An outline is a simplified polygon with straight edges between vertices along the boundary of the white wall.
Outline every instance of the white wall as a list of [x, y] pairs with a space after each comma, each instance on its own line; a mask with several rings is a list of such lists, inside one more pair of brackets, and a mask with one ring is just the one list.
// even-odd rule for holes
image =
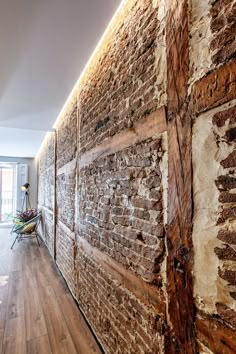
[[36, 159], [32, 158], [28, 158], [6, 157], [0, 156], [0, 162], [14, 162], [28, 165], [28, 170], [30, 187], [30, 198], [31, 206], [33, 207], [37, 207], [37, 166]]

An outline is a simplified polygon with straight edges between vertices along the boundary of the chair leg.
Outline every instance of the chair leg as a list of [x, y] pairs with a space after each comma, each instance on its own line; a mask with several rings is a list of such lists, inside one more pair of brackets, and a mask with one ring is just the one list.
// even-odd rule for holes
[[11, 247], [12, 250], [13, 248], [13, 247], [15, 243], [18, 238], [18, 235], [17, 235]]
[[38, 241], [38, 245], [40, 248], [40, 244], [39, 239], [37, 233], [34, 235], [36, 235], [37, 243]]

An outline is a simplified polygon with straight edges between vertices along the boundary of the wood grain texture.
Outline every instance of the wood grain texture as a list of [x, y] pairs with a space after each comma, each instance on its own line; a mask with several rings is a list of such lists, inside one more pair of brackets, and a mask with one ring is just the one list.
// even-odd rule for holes
[[168, 173], [169, 177], [168, 198], [168, 211], [167, 244], [168, 251], [167, 262], [167, 287], [170, 328], [170, 338], [168, 338], [166, 345], [166, 352], [171, 353], [195, 353], [196, 349], [194, 325], [194, 309], [192, 275], [192, 241], [191, 237], [192, 217], [192, 183], [191, 160], [191, 118], [188, 112], [187, 93], [188, 71], [188, 2], [185, 0], [169, 0], [167, 3], [167, 34], [166, 41], [167, 45], [168, 101], [167, 109], [168, 129], [168, 144], [169, 160]]
[[220, 105], [229, 101], [236, 98], [236, 58], [230, 62], [227, 63], [211, 72], [201, 79], [195, 83], [192, 90], [191, 99], [191, 109], [196, 115], [200, 113]]
[[165, 317], [165, 301], [164, 294], [157, 287], [150, 284], [146, 282], [124, 267], [110, 257], [99, 250], [92, 246], [85, 240], [80, 237], [77, 242], [80, 249], [92, 258], [100, 265], [101, 265], [112, 278], [115, 279], [126, 288], [130, 291], [143, 303], [148, 306], [153, 306], [157, 313], [163, 318]]
[[57, 176], [62, 175], [60, 174], [65, 174], [72, 171], [76, 168], [76, 163], [77, 159], [75, 157], [74, 159], [58, 169], [57, 170]]
[[61, 295], [58, 299], [60, 306], [63, 311], [66, 323], [69, 330], [73, 338], [73, 340], [77, 353], [82, 354], [87, 353], [96, 354], [101, 353], [99, 348], [95, 340], [88, 331], [88, 327], [84, 320], [82, 315], [70, 294]]
[[53, 289], [50, 285], [48, 287], [40, 289], [40, 295], [43, 300], [42, 302], [43, 310], [44, 314], [51, 346], [53, 353], [63, 354], [64, 353], [72, 353], [70, 354], [77, 353], [71, 336], [68, 328], [64, 320], [60, 307]]
[[48, 335], [43, 335], [45, 336], [38, 337], [27, 341], [27, 354], [52, 354], [50, 343]]
[[166, 27], [167, 75], [168, 110], [168, 119], [177, 112], [179, 112], [182, 107], [185, 103], [187, 95], [188, 71], [189, 52], [188, 45], [188, 3], [184, 0], [167, 0], [166, 3], [167, 8]]
[[65, 354], [76, 353], [101, 353], [100, 349], [71, 295], [52, 258], [43, 243], [40, 248], [34, 239], [22, 241], [16, 244], [13, 251], [9, 248], [15, 236], [9, 235], [10, 229], [0, 229], [0, 263], [2, 266], [0, 272], [0, 353], [19, 354], [54, 354], [61, 353]]
[[152, 113], [148, 116], [139, 120], [134, 124], [132, 128], [126, 129], [123, 131], [106, 140], [105, 142], [97, 146], [81, 156], [79, 160], [79, 169], [91, 163], [95, 160], [99, 158], [103, 158], [111, 154], [122, 150], [128, 147], [141, 142], [153, 136], [163, 133], [167, 129], [166, 124], [166, 120], [165, 107], [163, 106], [156, 111]]
[[54, 225], [53, 230], [54, 234], [53, 253], [55, 261], [56, 259], [56, 252], [57, 248], [56, 245], [57, 239], [56, 235], [57, 221], [57, 217], [58, 213], [57, 208], [57, 182], [56, 184], [57, 176], [57, 132], [55, 129], [54, 150], [54, 190], [54, 194], [53, 217], [53, 221]]
[[197, 317], [196, 322], [197, 335], [199, 342], [203, 344], [210, 349], [213, 353], [230, 354], [236, 354], [236, 340], [235, 331], [228, 327], [224, 325], [218, 320], [206, 315], [201, 315]]

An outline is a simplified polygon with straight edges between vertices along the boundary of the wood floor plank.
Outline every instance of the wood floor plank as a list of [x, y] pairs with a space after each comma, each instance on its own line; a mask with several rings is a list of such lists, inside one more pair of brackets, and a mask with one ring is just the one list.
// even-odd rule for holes
[[15, 244], [13, 251], [9, 248], [15, 236], [9, 236], [10, 229], [6, 230], [0, 228], [0, 353], [9, 354], [72, 354], [76, 353], [87, 354], [101, 353], [98, 345], [75, 303], [64, 280], [61, 275], [43, 243], [38, 247], [36, 240], [26, 240]]
[[62, 311], [69, 330], [73, 339], [77, 352], [77, 353], [82, 354], [87, 353], [96, 354], [101, 353], [100, 349], [86, 323], [83, 317], [73, 299], [70, 294], [66, 294], [58, 297], [60, 305]]
[[64, 318], [62, 313], [58, 302], [56, 296], [52, 287], [40, 288], [40, 294], [42, 299], [42, 304], [48, 332], [48, 334], [52, 350], [53, 353], [58, 354], [72, 353], [77, 353], [76, 349]]
[[47, 250], [44, 247], [40, 249], [41, 258], [44, 263], [44, 268], [46, 268], [47, 275], [50, 280], [48, 284], [52, 286], [56, 294], [60, 294], [60, 295], [64, 294], [68, 294], [69, 292], [68, 288], [64, 280], [54, 262], [49, 255]]
[[41, 303], [39, 296], [37, 280], [36, 280], [34, 264], [33, 247], [30, 247], [30, 242], [24, 257], [23, 268], [24, 292], [24, 302], [26, 325], [26, 340], [29, 341], [32, 339], [43, 336], [47, 334], [46, 324]]
[[50, 343], [48, 336], [49, 335], [45, 335], [34, 339], [32, 339], [29, 341], [27, 341], [27, 354], [52, 354]]
[[20, 337], [25, 339], [26, 334], [25, 327], [25, 319], [24, 315], [23, 315], [16, 317], [7, 319], [6, 322], [4, 336], [9, 337]]
[[4, 333], [4, 329], [0, 329], [0, 353], [4, 352], [3, 351], [2, 349], [3, 343]]
[[27, 352], [26, 341], [20, 338], [14, 337], [5, 337], [4, 335], [3, 348], [3, 353], [6, 354], [26, 354]]
[[36, 293], [34, 289], [33, 289], [29, 287], [25, 290], [25, 300], [24, 304], [25, 308], [26, 330], [26, 339], [28, 340], [42, 336], [47, 334], [47, 330], [45, 320], [41, 303], [38, 293]]
[[23, 315], [16, 317], [7, 319], [4, 333], [3, 346], [3, 353], [6, 354], [11, 353], [11, 354], [15, 353], [20, 354], [25, 354], [26, 352], [26, 337], [25, 324], [25, 320], [24, 315]]
[[9, 278], [9, 283], [8, 296], [7, 307], [6, 318], [12, 318], [17, 317], [23, 314], [24, 312], [24, 292], [22, 274], [20, 271], [14, 271], [10, 273]]
[[6, 315], [8, 296], [8, 283], [9, 279], [8, 275], [4, 275], [6, 276], [0, 276], [0, 330], [4, 329]]

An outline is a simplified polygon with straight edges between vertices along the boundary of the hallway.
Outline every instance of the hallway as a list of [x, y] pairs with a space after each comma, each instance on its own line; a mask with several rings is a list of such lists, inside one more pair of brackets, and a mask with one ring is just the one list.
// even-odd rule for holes
[[14, 235], [0, 228], [0, 353], [113, 354], [236, 354], [236, 0], [89, 0], [47, 1], [13, 0], [4, 2], [0, 17], [2, 51], [0, 91], [0, 223], [13, 222], [18, 234], [23, 235], [37, 231], [42, 239], [41, 248], [34, 239], [18, 243], [10, 250]]
[[9, 235], [11, 228], [6, 229], [0, 229], [0, 353], [23, 354], [31, 354], [38, 353], [43, 354], [58, 353], [68, 354], [77, 353], [101, 353], [99, 348], [71, 295], [65, 283], [43, 243], [38, 247], [35, 239], [30, 240], [26, 240], [16, 244], [12, 252], [10, 248], [13, 238], [14, 237]]

